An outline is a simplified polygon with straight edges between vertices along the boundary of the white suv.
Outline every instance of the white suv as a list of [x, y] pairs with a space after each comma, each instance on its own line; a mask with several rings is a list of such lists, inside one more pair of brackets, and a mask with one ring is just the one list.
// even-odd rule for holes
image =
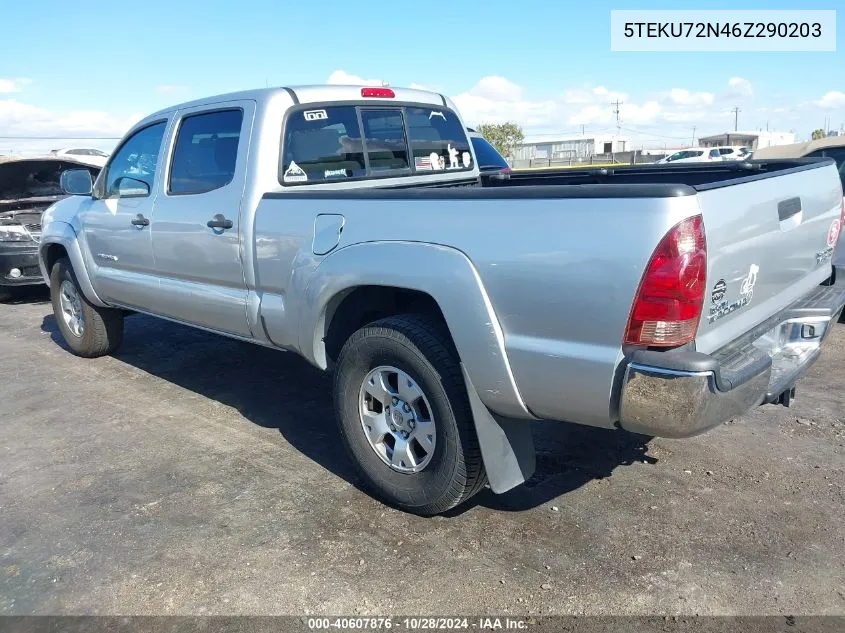
[[669, 164], [693, 162], [701, 162], [720, 161], [725, 160], [720, 152], [720, 148], [693, 147], [674, 153], [656, 162], [659, 164]]

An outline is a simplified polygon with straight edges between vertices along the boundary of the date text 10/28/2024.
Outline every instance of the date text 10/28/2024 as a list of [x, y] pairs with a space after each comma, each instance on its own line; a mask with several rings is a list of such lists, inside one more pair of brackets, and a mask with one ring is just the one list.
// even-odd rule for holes
[[481, 617], [476, 618], [458, 617], [405, 617], [401, 618], [381, 617], [365, 617], [335, 618], [326, 617], [322, 618], [308, 618], [307, 627], [311, 630], [388, 630], [392, 629], [421, 630], [526, 630], [530, 624], [529, 620], [519, 618]]

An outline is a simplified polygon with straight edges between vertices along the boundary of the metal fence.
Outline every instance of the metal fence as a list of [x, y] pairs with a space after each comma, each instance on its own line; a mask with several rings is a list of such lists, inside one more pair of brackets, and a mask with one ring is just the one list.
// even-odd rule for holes
[[619, 152], [612, 154], [595, 154], [584, 157], [574, 156], [563, 158], [546, 158], [518, 159], [510, 161], [511, 165], [514, 169], [535, 168], [571, 167], [583, 166], [588, 167], [592, 165], [605, 165], [616, 164], [620, 165], [647, 164], [653, 163], [663, 158], [666, 154], [652, 154], [644, 155], [639, 150]]

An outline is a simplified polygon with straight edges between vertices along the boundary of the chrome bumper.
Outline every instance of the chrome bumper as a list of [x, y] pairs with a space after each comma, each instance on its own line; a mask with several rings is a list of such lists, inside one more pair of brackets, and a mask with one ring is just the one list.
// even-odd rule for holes
[[845, 270], [840, 268], [836, 285], [822, 286], [714, 355], [685, 351], [666, 352], [639, 350], [633, 353], [624, 374], [619, 407], [620, 425], [627, 430], [648, 435], [676, 438], [693, 436], [740, 415], [761, 403], [788, 402], [793, 393], [795, 383], [819, 357], [821, 344], [838, 319], [845, 303]]

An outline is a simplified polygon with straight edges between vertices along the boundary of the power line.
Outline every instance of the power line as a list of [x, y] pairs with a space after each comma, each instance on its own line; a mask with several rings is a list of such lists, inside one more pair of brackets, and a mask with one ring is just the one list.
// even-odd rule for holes
[[611, 105], [615, 106], [614, 112], [616, 117], [616, 122], [617, 132], [620, 128], [620, 106], [624, 103], [617, 99], [615, 102], [611, 102]]

